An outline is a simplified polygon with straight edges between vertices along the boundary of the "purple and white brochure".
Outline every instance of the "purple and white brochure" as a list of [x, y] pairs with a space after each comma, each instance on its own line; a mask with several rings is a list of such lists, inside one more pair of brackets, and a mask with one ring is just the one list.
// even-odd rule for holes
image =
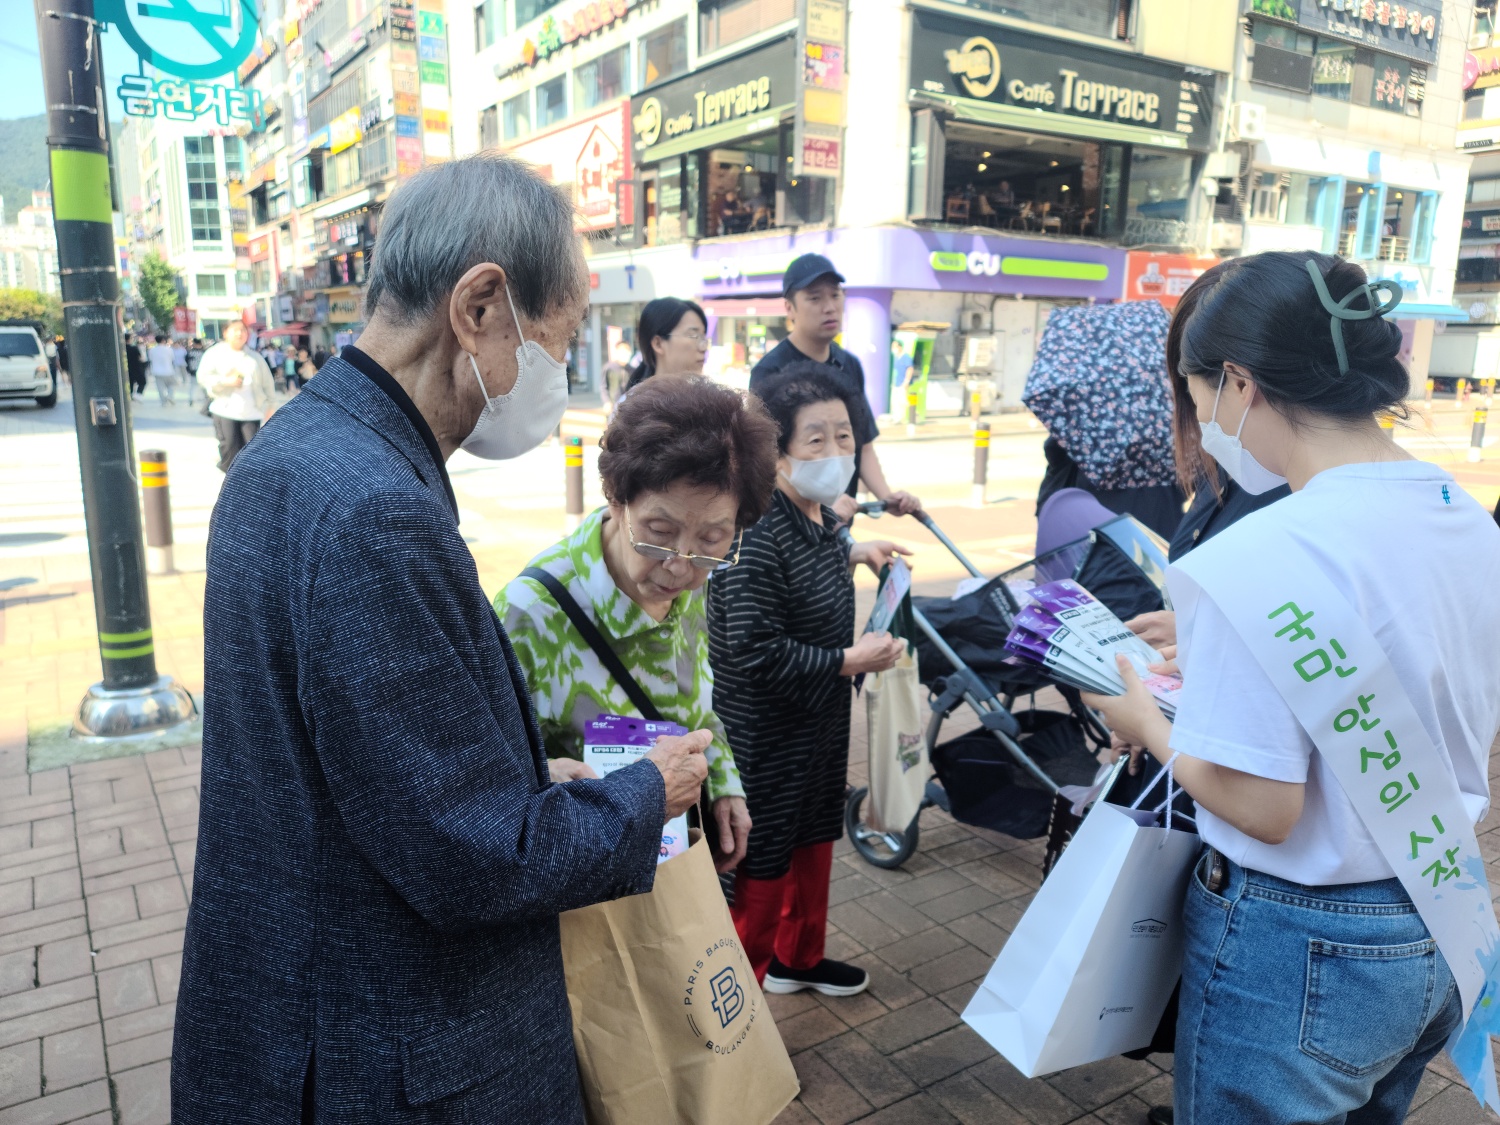
[[[583, 759], [601, 778], [618, 769], [631, 765], [648, 754], [660, 736], [687, 734], [687, 728], [673, 722], [658, 722], [637, 718], [602, 714], [585, 724]], [[664, 862], [688, 849], [688, 819], [684, 814], [670, 820], [664, 827], [658, 862]]]
[[1074, 686], [1106, 694], [1115, 694], [1124, 689], [1116, 670], [1108, 666], [1085, 646], [1081, 646], [1085, 656], [1080, 656], [1065, 646], [1071, 631], [1035, 607], [1028, 606], [1016, 617], [1016, 624], [1006, 641], [1006, 648], [1033, 663], [1038, 664]]
[[1061, 580], [1035, 589], [1032, 595], [1039, 606], [1049, 611], [1057, 620], [1088, 640], [1096, 652], [1107, 657], [1111, 672], [1115, 672], [1113, 656], [1117, 653], [1142, 660], [1138, 670], [1144, 672], [1143, 664], [1160, 662], [1160, 654], [1142, 641], [1122, 623], [1118, 617], [1083, 588], [1071, 580]]

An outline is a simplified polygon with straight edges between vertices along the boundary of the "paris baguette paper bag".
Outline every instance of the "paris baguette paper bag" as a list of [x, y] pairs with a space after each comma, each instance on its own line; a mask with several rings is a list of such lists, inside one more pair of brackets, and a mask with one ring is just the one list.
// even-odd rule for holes
[[1182, 950], [1182, 909], [1189, 876], [1201, 845], [1197, 834], [1156, 826], [1157, 814], [1099, 802], [1091, 810], [1036, 895], [963, 1014], [964, 1021], [1027, 1077], [1035, 1077], [1138, 1049], [1149, 1044], [1180, 974]]
[[688, 850], [660, 864], [652, 891], [561, 914], [562, 949], [586, 1114], [589, 1125], [721, 1125], [769, 1125], [800, 1091], [797, 1076], [737, 937], [705, 838], [692, 828]]

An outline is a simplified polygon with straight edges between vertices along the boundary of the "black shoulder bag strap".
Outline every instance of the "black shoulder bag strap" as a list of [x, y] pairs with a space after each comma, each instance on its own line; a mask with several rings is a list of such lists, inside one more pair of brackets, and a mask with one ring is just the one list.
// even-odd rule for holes
[[[583, 639], [594, 652], [643, 717], [649, 721], [665, 721], [662, 715], [626, 667], [612, 647], [565, 587], [554, 575], [538, 567], [526, 567], [519, 577], [530, 578], [543, 586], [567, 616]], [[701, 828], [706, 822], [700, 806], [707, 798], [706, 784], [699, 803], [689, 811], [689, 826]]]
[[663, 717], [602, 634], [561, 582], [552, 574], [538, 567], [526, 567], [519, 577], [529, 578], [542, 585], [568, 617], [582, 638], [598, 657], [605, 668], [620, 686], [643, 717], [650, 721], [664, 721]]

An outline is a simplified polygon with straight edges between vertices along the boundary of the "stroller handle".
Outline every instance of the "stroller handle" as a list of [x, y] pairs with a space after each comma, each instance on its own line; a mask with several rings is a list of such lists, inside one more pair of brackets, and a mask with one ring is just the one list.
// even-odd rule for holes
[[[987, 577], [942, 530], [925, 510], [918, 510], [911, 515], [925, 526], [951, 553], [973, 577]], [[877, 518], [887, 513], [886, 501], [876, 500], [858, 504], [857, 513]]]

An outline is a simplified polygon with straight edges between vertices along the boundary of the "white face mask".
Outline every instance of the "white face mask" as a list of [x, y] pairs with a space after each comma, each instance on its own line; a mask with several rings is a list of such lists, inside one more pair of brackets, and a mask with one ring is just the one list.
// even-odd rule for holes
[[798, 494], [808, 500], [831, 506], [844, 494], [855, 470], [855, 459], [853, 455], [839, 455], [815, 460], [803, 460], [787, 457], [791, 467], [789, 472], [783, 474]]
[[515, 458], [538, 446], [555, 430], [568, 406], [567, 366], [550, 356], [536, 340], [525, 340], [507, 284], [506, 293], [522, 344], [516, 349], [517, 377], [511, 391], [504, 395], [491, 397], [486, 390], [474, 356], [468, 357], [487, 401], [471, 433], [462, 443], [462, 448], [478, 457], [497, 460]]
[[1287, 479], [1268, 470], [1244, 447], [1240, 439], [1248, 413], [1248, 407], [1234, 436], [1226, 434], [1216, 420], [1217, 408], [1228, 373], [1221, 377], [1210, 422], [1200, 423], [1202, 448], [1219, 463], [1234, 481], [1250, 495], [1259, 495], [1288, 483]]

